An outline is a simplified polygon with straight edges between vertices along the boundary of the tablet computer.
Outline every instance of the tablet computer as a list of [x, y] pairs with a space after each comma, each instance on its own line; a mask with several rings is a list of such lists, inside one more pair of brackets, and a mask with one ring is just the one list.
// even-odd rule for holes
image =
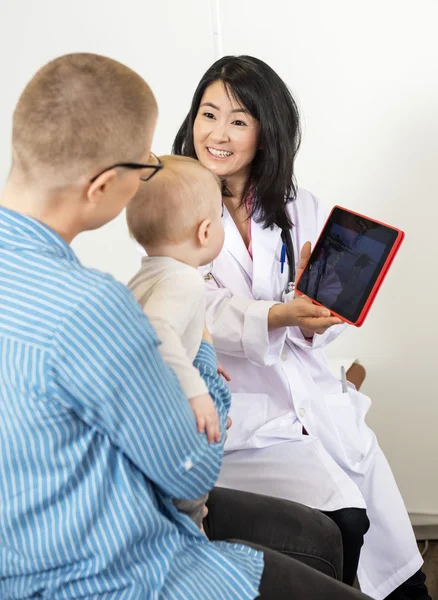
[[330, 214], [296, 287], [298, 293], [310, 297], [315, 303], [325, 306], [335, 315], [347, 322], [359, 327], [363, 322], [390, 266], [404, 238], [404, 233], [398, 229], [336, 205]]

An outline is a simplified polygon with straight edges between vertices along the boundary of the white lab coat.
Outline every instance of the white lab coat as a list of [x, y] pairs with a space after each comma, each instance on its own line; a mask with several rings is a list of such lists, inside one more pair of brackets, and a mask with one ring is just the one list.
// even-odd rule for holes
[[[288, 268], [280, 274], [281, 233], [280, 228], [266, 229], [252, 220], [252, 242], [253, 262], [229, 213], [224, 211], [225, 243], [222, 252], [211, 265], [202, 269], [207, 289], [207, 323], [212, 334], [219, 361], [230, 373], [231, 379], [233, 425], [230, 431], [218, 485], [285, 498], [327, 511], [348, 507], [366, 507], [372, 525], [366, 535], [358, 572], [359, 580], [364, 593], [381, 600], [420, 568], [422, 563], [406, 510], [389, 466], [374, 435], [364, 421], [371, 400], [351, 386], [348, 393], [342, 393], [341, 384], [328, 367], [323, 348], [343, 330], [343, 326], [332, 327], [323, 335], [315, 335], [312, 342], [306, 341], [297, 326], [268, 331], [267, 318], [270, 307], [280, 301], [288, 276]], [[289, 205], [293, 224], [292, 237], [297, 262], [300, 248], [308, 240], [314, 243], [325, 221], [325, 217], [316, 197], [300, 189], [297, 199]], [[303, 426], [310, 435], [303, 435]]]

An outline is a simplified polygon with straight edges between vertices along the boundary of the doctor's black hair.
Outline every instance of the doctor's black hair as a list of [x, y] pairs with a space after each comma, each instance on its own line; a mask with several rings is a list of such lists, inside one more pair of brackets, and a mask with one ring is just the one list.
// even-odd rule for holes
[[[251, 215], [266, 228], [276, 225], [283, 229], [289, 229], [292, 224], [285, 206], [296, 198], [297, 187], [294, 175], [294, 163], [301, 141], [301, 132], [298, 108], [287, 86], [275, 71], [263, 61], [254, 57], [253, 56], [225, 56], [214, 63], [203, 76], [194, 94], [190, 110], [176, 136], [172, 150], [174, 154], [197, 158], [194, 145], [193, 127], [204, 92], [209, 86], [217, 81], [222, 81], [228, 90], [250, 113], [260, 124], [259, 148], [252, 162], [250, 176], [243, 197], [251, 190], [254, 196]], [[225, 181], [223, 194], [227, 193]]]

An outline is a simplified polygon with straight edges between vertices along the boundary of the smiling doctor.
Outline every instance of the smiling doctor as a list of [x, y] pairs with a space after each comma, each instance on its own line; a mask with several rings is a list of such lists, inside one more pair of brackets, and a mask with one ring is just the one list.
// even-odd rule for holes
[[[316, 197], [294, 184], [294, 162], [301, 138], [297, 107], [286, 85], [267, 64], [250, 56], [228, 57], [218, 60], [204, 75], [194, 94], [191, 108], [174, 141], [174, 153], [193, 157], [223, 179], [225, 245], [219, 257], [203, 271], [207, 289], [207, 320], [221, 364], [231, 375], [233, 425], [231, 429], [218, 485], [285, 498], [323, 510], [339, 525], [343, 536], [345, 581], [352, 584], [357, 569], [362, 591], [377, 599], [429, 599], [422, 564], [408, 515], [390, 468], [373, 432], [364, 423], [371, 400], [351, 387], [343, 394], [340, 382], [330, 372], [322, 349], [344, 329], [333, 318], [320, 322], [305, 317], [306, 302], [287, 295], [289, 283], [310, 254], [308, 239], [314, 244], [326, 218]], [[286, 248], [289, 259], [289, 268], [282, 268]]]

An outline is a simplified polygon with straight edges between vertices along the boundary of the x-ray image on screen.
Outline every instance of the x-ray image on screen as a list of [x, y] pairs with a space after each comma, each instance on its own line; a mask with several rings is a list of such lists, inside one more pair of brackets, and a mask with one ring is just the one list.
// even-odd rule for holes
[[[394, 233], [384, 226], [362, 219], [356, 216], [352, 219], [351, 213], [343, 217], [329, 221], [313, 252], [310, 260], [299, 282], [299, 290], [336, 313], [341, 314], [352, 320], [358, 315], [369, 292], [377, 279], [380, 269], [386, 258], [394, 238]], [[341, 222], [344, 217], [346, 226]]]

